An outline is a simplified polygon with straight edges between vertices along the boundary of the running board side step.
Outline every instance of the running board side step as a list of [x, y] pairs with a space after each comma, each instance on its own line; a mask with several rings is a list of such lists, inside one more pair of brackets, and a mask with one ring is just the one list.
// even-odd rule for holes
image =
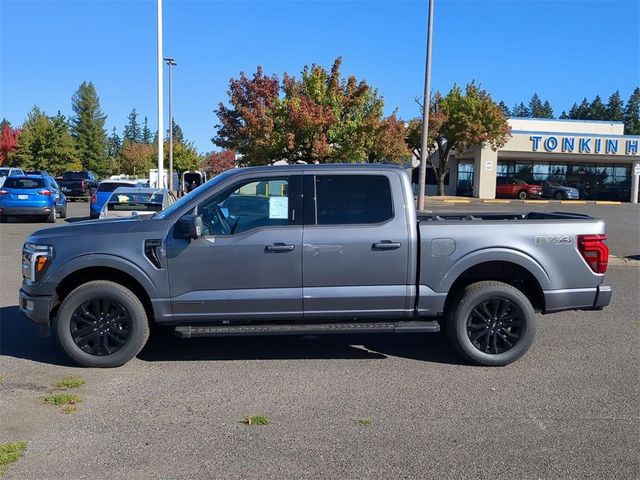
[[405, 322], [379, 323], [381, 322], [358, 323], [351, 322], [320, 324], [273, 324], [225, 326], [175, 326], [175, 335], [180, 338], [211, 337], [240, 336], [283, 335], [310, 335], [333, 334], [362, 333], [433, 333], [441, 331], [437, 321], [403, 321]]

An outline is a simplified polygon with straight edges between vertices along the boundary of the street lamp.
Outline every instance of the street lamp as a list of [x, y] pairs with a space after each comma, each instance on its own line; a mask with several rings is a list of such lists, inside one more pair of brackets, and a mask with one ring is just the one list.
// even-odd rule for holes
[[173, 125], [172, 102], [172, 67], [177, 65], [174, 58], [169, 57], [165, 57], [164, 60], [169, 67], [169, 159], [168, 182], [168, 187], [170, 190], [174, 190], [173, 181]]
[[426, 166], [428, 158], [428, 118], [430, 107], [430, 88], [431, 66], [431, 51], [432, 41], [433, 19], [433, 10], [435, 0], [429, 0], [427, 43], [426, 59], [425, 80], [423, 110], [423, 117], [421, 149], [419, 177], [418, 211], [424, 210], [425, 196], [426, 170]]
[[162, 28], [162, 0], [157, 0], [157, 106], [158, 144], [157, 160], [158, 168], [158, 173], [157, 188], [163, 188], [163, 123], [163, 79]]

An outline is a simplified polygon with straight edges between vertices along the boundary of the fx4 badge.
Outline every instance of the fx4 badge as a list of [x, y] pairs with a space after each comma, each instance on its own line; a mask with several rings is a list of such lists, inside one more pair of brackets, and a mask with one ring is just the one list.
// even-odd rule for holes
[[572, 237], [568, 235], [548, 235], [544, 236], [535, 236], [535, 245], [570, 245], [572, 242]]

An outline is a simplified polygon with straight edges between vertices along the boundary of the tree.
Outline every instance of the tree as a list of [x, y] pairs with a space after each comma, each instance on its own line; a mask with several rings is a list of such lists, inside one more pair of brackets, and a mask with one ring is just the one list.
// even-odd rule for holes
[[585, 97], [579, 105], [576, 103], [573, 104], [568, 114], [569, 119], [589, 119], [591, 112], [591, 105]]
[[598, 94], [594, 99], [589, 106], [589, 112], [587, 118], [594, 120], [608, 120], [606, 107], [603, 102], [600, 96]]
[[630, 97], [625, 108], [624, 113], [625, 133], [629, 135], [640, 135], [640, 87], [636, 87]]
[[620, 93], [617, 89], [609, 98], [606, 107], [606, 119], [612, 121], [624, 121], [624, 111], [623, 102]]
[[494, 150], [503, 146], [510, 137], [510, 128], [503, 111], [492, 99], [488, 93], [473, 82], [467, 85], [464, 93], [459, 86], [455, 85], [445, 97], [436, 91], [430, 115], [434, 115], [434, 122], [429, 118], [430, 130], [433, 122], [434, 127], [439, 124], [439, 128], [429, 135], [430, 148], [437, 152], [439, 162], [437, 166], [429, 160], [430, 165], [438, 181], [438, 195], [444, 195], [444, 184], [447, 171], [447, 165], [452, 152], [462, 153], [472, 146], [487, 145]]
[[146, 174], [153, 167], [157, 152], [155, 145], [145, 145], [140, 143], [136, 143], [129, 140], [124, 140], [120, 157], [120, 171], [125, 174], [132, 175]]
[[402, 164], [410, 157], [410, 151], [406, 142], [407, 126], [405, 122], [397, 117], [395, 111], [393, 114], [381, 120], [375, 134], [369, 137], [370, 144], [367, 146], [369, 162], [384, 162]]
[[113, 127], [111, 135], [107, 138], [107, 155], [109, 160], [111, 173], [118, 172], [120, 168], [119, 165], [119, 159], [121, 154], [122, 148], [122, 141], [118, 135], [116, 131], [116, 127]]
[[519, 104], [517, 104], [513, 107], [512, 112], [512, 116], [515, 117], [521, 118], [530, 117], [531, 113], [528, 107], [522, 102]]
[[[181, 128], [174, 118], [172, 126], [173, 134], [173, 142], [176, 143], [184, 143], [185, 141], [183, 132]], [[167, 129], [167, 140], [169, 137], [169, 129]]]
[[142, 143], [143, 137], [142, 131], [139, 124], [137, 119], [138, 115], [134, 107], [128, 116], [128, 122], [124, 129], [123, 136], [123, 141], [128, 141], [132, 143]]
[[142, 143], [146, 145], [150, 145], [153, 141], [153, 136], [152, 132], [148, 126], [148, 119], [146, 115], [144, 118], [144, 126], [142, 132]]
[[229, 150], [225, 150], [220, 152], [211, 152], [205, 156], [200, 168], [206, 172], [209, 177], [213, 176], [235, 167], [237, 166], [236, 161], [236, 152]]
[[35, 105], [28, 114], [22, 128], [17, 147], [14, 151], [9, 154], [9, 164], [18, 165], [26, 169], [46, 170], [55, 175], [63, 173], [65, 170], [79, 167], [77, 160], [75, 144], [70, 132], [66, 119], [60, 112], [54, 117], [49, 117]]
[[0, 166], [4, 166], [8, 161], [8, 155], [17, 148], [18, 140], [21, 132], [20, 129], [13, 129], [10, 123], [4, 118], [0, 126]]
[[407, 153], [401, 142], [405, 134], [396, 118], [389, 118], [383, 123], [383, 102], [377, 91], [363, 81], [359, 81], [353, 76], [343, 79], [340, 70], [342, 59], [337, 57], [330, 71], [318, 65], [305, 66], [299, 78], [284, 73], [281, 86], [277, 76], [265, 76], [260, 66], [251, 79], [241, 72], [239, 79], [231, 79], [229, 90], [229, 108], [221, 103], [216, 111], [219, 121], [216, 135], [212, 140], [218, 147], [239, 152], [247, 164], [268, 164], [276, 160], [319, 162], [359, 162], [384, 160], [399, 161], [398, 155]]
[[503, 111], [506, 117], [510, 117], [511, 116], [511, 112], [509, 108], [504, 101], [500, 101], [498, 105]]
[[547, 99], [543, 104], [542, 109], [538, 112], [539, 116], [538, 118], [550, 118], [550, 119], [554, 118], [553, 109], [551, 105]]
[[[202, 162], [202, 158], [198, 153], [195, 147], [190, 143], [176, 142], [173, 147], [173, 168], [178, 172], [182, 172], [190, 170], [194, 170], [198, 168]], [[165, 142], [164, 147], [165, 164], [168, 164], [168, 152], [169, 146], [168, 142]]]
[[99, 174], [107, 173], [109, 169], [106, 152], [106, 132], [104, 128], [106, 117], [100, 109], [99, 99], [93, 83], [84, 81], [72, 97], [72, 108], [75, 115], [71, 120], [71, 132], [75, 140], [78, 157], [84, 167]]
[[540, 98], [537, 93], [534, 93], [529, 103], [529, 111], [531, 116], [535, 118], [539, 118], [543, 108], [543, 104]]

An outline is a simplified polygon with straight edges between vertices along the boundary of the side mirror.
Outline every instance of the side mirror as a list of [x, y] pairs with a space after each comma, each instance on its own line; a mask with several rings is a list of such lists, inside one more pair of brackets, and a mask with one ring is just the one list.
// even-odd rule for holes
[[198, 215], [185, 215], [179, 219], [174, 228], [174, 237], [189, 240], [198, 238], [202, 236], [202, 217]]

